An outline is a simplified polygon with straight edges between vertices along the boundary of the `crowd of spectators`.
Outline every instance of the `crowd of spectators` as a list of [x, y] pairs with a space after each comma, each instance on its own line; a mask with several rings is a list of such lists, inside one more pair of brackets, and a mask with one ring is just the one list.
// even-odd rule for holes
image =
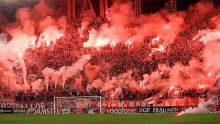
[[[28, 57], [24, 58], [27, 62], [29, 58], [34, 59], [36, 64], [27, 65], [28, 81], [33, 81], [39, 79], [44, 79], [42, 71], [47, 67], [57, 70], [64, 66], [70, 66], [79, 59], [84, 54], [92, 54], [91, 60], [88, 62], [94, 65], [98, 65], [103, 62], [111, 64], [111, 69], [102, 71], [105, 78], [107, 74], [111, 78], [127, 72], [129, 70], [135, 70], [132, 74], [132, 78], [137, 81], [143, 80], [143, 74], [150, 74], [158, 69], [158, 64], [166, 64], [171, 67], [177, 62], [187, 66], [192, 58], [196, 58], [200, 61], [202, 61], [199, 55], [205, 46], [202, 42], [196, 43], [192, 40], [195, 35], [199, 30], [208, 29], [213, 29], [215, 25], [211, 23], [210, 17], [204, 17], [200, 20], [194, 23], [179, 34], [175, 40], [173, 44], [171, 44], [166, 52], [156, 52], [150, 56], [151, 50], [150, 42], [153, 37], [146, 38], [143, 43], [140, 43], [132, 48], [132, 50], [124, 44], [120, 43], [113, 47], [107, 45], [94, 53], [93, 48], [83, 48], [83, 42], [87, 41], [89, 37], [89, 31], [92, 29], [100, 30], [99, 29], [104, 23], [108, 23], [108, 19], [96, 17], [85, 27], [82, 26], [82, 22], [79, 20], [74, 20], [69, 22], [69, 25], [63, 37], [56, 41], [56, 44], [54, 44], [53, 49], [45, 48], [42, 46], [37, 49], [28, 49], [27, 52]], [[88, 83], [88, 79], [85, 75], [85, 71], [81, 71], [83, 79], [82, 84], [82, 88], [76, 89], [72, 89], [69, 87], [61, 87], [59, 91], [58, 88], [52, 87], [48, 90], [44, 90], [40, 92], [24, 91], [18, 91], [11, 93], [10, 90], [2, 90], [8, 87], [1, 87], [0, 97], [5, 98], [13, 98], [17, 101], [49, 101], [47, 100], [53, 101], [54, 96], [102, 96], [107, 99], [111, 99], [111, 94], [107, 92], [100, 92], [100, 89], [96, 88], [93, 88], [89, 91], [85, 91]], [[148, 98], [160, 92], [157, 88], [147, 92], [145, 92], [122, 87], [122, 94], [118, 95], [115, 99], [143, 99]], [[185, 91], [182, 96], [199, 96], [205, 94], [197, 91]], [[36, 75], [33, 80], [30, 78], [30, 75]], [[186, 23], [190, 23], [189, 20], [185, 19]], [[83, 28], [82, 32], [77, 31]], [[103, 75], [99, 75], [100, 79]]]

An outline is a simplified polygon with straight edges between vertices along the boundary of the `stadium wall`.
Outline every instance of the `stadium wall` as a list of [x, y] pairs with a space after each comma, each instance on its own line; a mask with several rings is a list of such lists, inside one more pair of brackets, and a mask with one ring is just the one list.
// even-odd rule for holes
[[[154, 105], [150, 105], [144, 100], [120, 100], [122, 101], [116, 100], [105, 100], [103, 101], [102, 102], [102, 113], [109, 114], [125, 114], [146, 113], [171, 113], [180, 112], [190, 107], [197, 107], [198, 105], [198, 101], [196, 100], [191, 100], [185, 101], [185, 104], [179, 103], [181, 104], [176, 104], [176, 102], [170, 102], [167, 100], [165, 100]], [[0, 114], [5, 114], [3, 113], [10, 114], [53, 114], [54, 112], [54, 102], [45, 101], [43, 102], [22, 102], [4, 101], [0, 103]], [[77, 109], [78, 106], [75, 106], [79, 103], [72, 104], [64, 103], [66, 104], [62, 104], [62, 108], [65, 109], [70, 108], [69, 112], [66, 113], [73, 113], [73, 111]], [[211, 112], [220, 111], [220, 105], [209, 105], [207, 109]], [[99, 100], [96, 101], [98, 102], [93, 102], [91, 106], [93, 106], [93, 108], [98, 107], [99, 107]], [[90, 108], [84, 108], [84, 113], [86, 113], [91, 114], [90, 112], [92, 108], [92, 107]], [[97, 112], [95, 112], [95, 113], [99, 113], [99, 108]], [[93, 115], [94, 113], [93, 111], [92, 113]]]

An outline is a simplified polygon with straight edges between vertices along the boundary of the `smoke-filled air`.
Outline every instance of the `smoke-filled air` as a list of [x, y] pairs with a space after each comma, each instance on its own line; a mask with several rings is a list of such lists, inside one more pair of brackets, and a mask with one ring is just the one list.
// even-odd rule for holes
[[53, 95], [63, 96], [80, 95], [88, 96], [101, 95], [107, 99], [111, 98], [147, 98], [159, 93], [168, 91], [174, 91], [174, 94], [181, 94], [182, 97], [187, 96], [202, 96], [206, 91], [216, 95], [220, 90], [220, 64], [218, 63], [220, 58], [220, 8], [215, 8], [212, 4], [202, 3], [198, 3], [194, 5], [190, 5], [187, 11], [181, 11], [172, 14], [163, 9], [153, 14], [136, 15], [134, 11], [132, 2], [121, 3], [115, 2], [106, 14], [107, 18], [94, 17], [78, 20], [68, 21], [66, 16], [57, 16], [57, 12], [42, 0], [32, 8], [19, 8], [16, 13], [16, 21], [12, 23], [6, 21], [2, 27], [3, 31], [0, 43], [0, 96], [5, 99], [11, 99], [17, 94], [24, 93], [45, 94], [49, 93]]

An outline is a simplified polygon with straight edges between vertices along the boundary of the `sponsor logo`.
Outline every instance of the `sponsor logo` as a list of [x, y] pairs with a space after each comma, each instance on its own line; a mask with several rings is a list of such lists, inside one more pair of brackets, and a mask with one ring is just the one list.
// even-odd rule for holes
[[179, 111], [178, 107], [176, 106], [174, 107], [139, 107], [138, 110], [139, 113], [174, 113]]
[[[11, 108], [15, 108], [13, 109], [12, 109], [12, 113], [14, 112], [16, 114], [53, 114], [53, 103], [51, 102], [35, 102], [31, 103], [24, 103], [26, 104], [22, 103], [0, 103], [1, 108], [0, 106], [1, 109], [2, 107], [4, 111], [4, 108], [9, 108], [7, 107]], [[17, 110], [14, 110], [15, 109]], [[21, 110], [18, 110], [19, 109]], [[27, 111], [24, 111], [25, 110]]]
[[36, 109], [35, 108], [31, 108], [27, 110], [27, 114], [36, 114]]
[[70, 108], [66, 108], [62, 109], [62, 114], [69, 114], [70, 112]]
[[53, 114], [53, 109], [47, 108], [35, 108], [37, 109], [33, 108], [30, 108], [27, 110], [27, 114]]
[[131, 109], [121, 108], [117, 108], [115, 109], [106, 109], [106, 113], [109, 114], [132, 114], [136, 113], [136, 109]]
[[13, 114], [26, 114], [26, 109], [24, 108], [14, 108], [13, 110]]
[[12, 108], [0, 108], [0, 114], [12, 114], [13, 112]]
[[93, 114], [98, 113], [98, 108], [93, 108], [95, 109], [90, 109], [88, 110], [88, 114]]
[[139, 108], [139, 113], [150, 113], [151, 109], [152, 108]]

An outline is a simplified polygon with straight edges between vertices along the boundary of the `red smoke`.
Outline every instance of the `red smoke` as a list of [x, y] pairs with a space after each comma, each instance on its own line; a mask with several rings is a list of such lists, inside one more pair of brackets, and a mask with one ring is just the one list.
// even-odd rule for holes
[[[0, 65], [0, 82], [2, 91], [7, 88], [12, 91], [23, 90], [31, 90], [35, 92], [39, 92], [43, 90], [48, 90], [49, 86], [53, 86], [56, 90], [59, 85], [63, 91], [66, 84], [71, 89], [75, 89], [88, 92], [94, 89], [98, 89], [99, 93], [109, 93], [113, 96], [118, 96], [128, 91], [131, 93], [138, 92], [151, 92], [153, 89], [157, 91], [166, 91], [174, 88], [183, 91], [195, 89], [199, 92], [203, 89], [209, 89], [214, 92], [220, 89], [214, 85], [219, 77], [220, 71], [218, 62], [220, 45], [219, 43], [220, 35], [218, 9], [211, 4], [203, 4], [199, 3], [189, 7], [189, 10], [171, 14], [164, 10], [158, 12], [150, 15], [144, 15], [136, 16], [130, 2], [121, 4], [115, 3], [111, 8], [109, 15], [110, 20], [97, 18], [95, 21], [91, 19], [85, 19], [80, 24], [76, 21], [69, 25], [65, 16], [56, 19], [56, 11], [52, 8], [48, 6], [42, 1], [33, 8], [22, 8], [17, 11], [16, 18], [16, 22], [5, 27], [3, 32], [12, 38], [6, 43], [0, 40]], [[197, 28], [200, 28], [199, 32]]]

